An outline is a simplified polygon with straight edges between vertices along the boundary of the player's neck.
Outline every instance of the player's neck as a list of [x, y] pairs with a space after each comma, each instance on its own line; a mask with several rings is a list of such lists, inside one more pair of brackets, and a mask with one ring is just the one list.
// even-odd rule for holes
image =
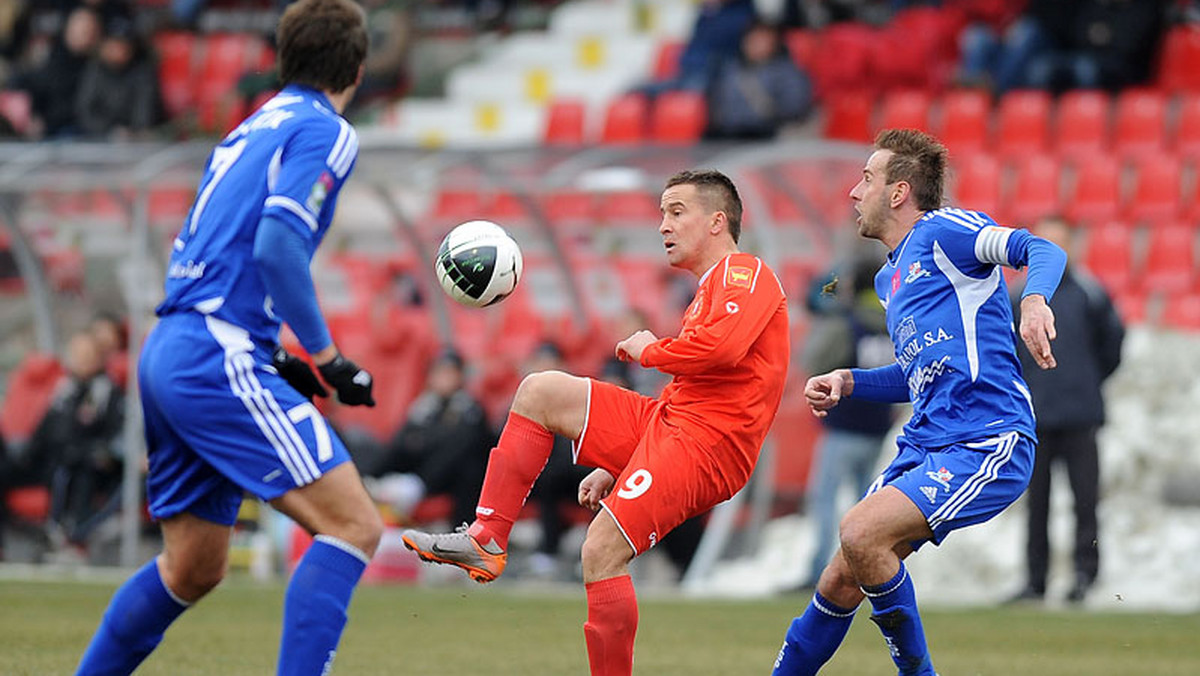
[[732, 245], [712, 250], [708, 255], [698, 259], [697, 263], [690, 270], [697, 278], [701, 277], [716, 264], [727, 256], [734, 253], [738, 253], [737, 247]]
[[895, 250], [920, 219], [924, 216], [925, 212], [921, 211], [904, 210], [903, 212], [896, 213], [885, 233], [878, 239], [885, 245], [889, 251]]
[[348, 87], [339, 92], [334, 92], [327, 90], [322, 90], [322, 93], [326, 96], [334, 110], [340, 115], [345, 111], [356, 90], [356, 87]]

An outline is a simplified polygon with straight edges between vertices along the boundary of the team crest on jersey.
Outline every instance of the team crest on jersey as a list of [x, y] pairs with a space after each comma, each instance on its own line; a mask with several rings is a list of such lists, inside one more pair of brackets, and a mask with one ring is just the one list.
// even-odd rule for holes
[[913, 315], [908, 315], [903, 318], [897, 327], [897, 343], [901, 344], [905, 343], [914, 336], [916, 332], [915, 321]]
[[911, 283], [922, 277], [929, 277], [931, 273], [928, 271], [922, 268], [920, 261], [914, 261], [908, 268], [908, 272], [905, 278], [905, 283]]
[[702, 288], [697, 294], [687, 311], [687, 318], [694, 318], [698, 316], [702, 310], [705, 300], [705, 294]]
[[922, 486], [920, 489], [923, 494], [928, 498], [931, 504], [935, 504], [937, 496], [937, 488], [933, 486]]
[[328, 172], [322, 172], [312, 187], [306, 203], [307, 209], [314, 214], [319, 214], [326, 198], [333, 185], [333, 176]]
[[738, 266], [732, 266], [728, 268], [725, 281], [726, 286], [739, 286], [745, 288], [750, 288], [752, 284], [753, 272], [750, 268]]
[[950, 488], [950, 483], [953, 479], [954, 475], [944, 467], [940, 467], [936, 472], [926, 472], [927, 476], [944, 487], [948, 491]]

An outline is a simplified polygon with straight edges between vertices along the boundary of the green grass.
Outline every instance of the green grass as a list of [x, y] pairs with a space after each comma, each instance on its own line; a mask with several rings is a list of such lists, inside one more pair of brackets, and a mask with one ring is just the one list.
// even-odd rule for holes
[[[367, 586], [357, 592], [334, 672], [355, 675], [587, 674], [582, 627], [586, 612], [582, 593], [520, 592], [511, 587], [416, 588]], [[1200, 615], [1097, 613], [1006, 609], [925, 610], [924, 619], [937, 667], [944, 676], [1008, 675], [1033, 676], [1115, 675], [1190, 676], [1200, 673]], [[798, 597], [750, 601], [698, 601], [647, 596], [641, 603], [635, 672], [655, 676], [767, 674], [789, 620], [805, 600]], [[180, 619], [138, 674], [150, 676], [273, 674], [281, 617], [282, 586], [231, 580]], [[70, 674], [112, 592], [112, 585], [0, 581], [0, 673], [6, 676]], [[845, 643], [823, 674], [834, 676], [895, 675], [880, 636], [862, 612]]]

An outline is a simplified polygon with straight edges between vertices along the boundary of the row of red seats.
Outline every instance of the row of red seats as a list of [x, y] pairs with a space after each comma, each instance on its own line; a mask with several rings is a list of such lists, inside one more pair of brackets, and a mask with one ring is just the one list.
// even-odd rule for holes
[[1046, 91], [1024, 90], [1006, 93], [994, 106], [989, 94], [979, 90], [953, 90], [937, 96], [918, 90], [893, 91], [880, 99], [859, 89], [832, 95], [827, 102], [824, 135], [830, 138], [869, 142], [879, 128], [918, 128], [935, 134], [953, 151], [962, 153], [993, 150], [1008, 158], [1047, 152], [1069, 157], [1112, 151], [1123, 157], [1151, 156], [1170, 148], [1186, 156], [1200, 157], [1200, 91], [1173, 97], [1157, 89], [1127, 89], [1114, 97], [1100, 91], [1075, 91], [1064, 94], [1057, 102]]
[[1114, 221], [1082, 233], [1082, 258], [1088, 270], [1114, 294], [1127, 292], [1176, 295], [1200, 291], [1200, 276], [1197, 271], [1196, 247], [1199, 228], [1189, 223], [1169, 223], [1146, 228], [1137, 228], [1125, 222]]
[[155, 34], [154, 41], [159, 60], [159, 75], [164, 103], [170, 118], [177, 118], [191, 111], [197, 111], [199, 127], [206, 131], [222, 132], [232, 127], [248, 112], [236, 92], [238, 80], [248, 73], [268, 71], [274, 63], [274, 52], [260, 35], [249, 33], [219, 33], [200, 35], [186, 31], [164, 31]]
[[543, 141], [550, 146], [578, 146], [598, 141], [605, 144], [628, 145], [651, 143], [670, 145], [687, 145], [700, 140], [707, 123], [707, 106], [702, 94], [691, 91], [677, 91], [661, 94], [652, 102], [641, 94], [630, 93], [619, 96], [608, 104], [605, 110], [603, 125], [598, 137], [588, 134], [587, 106], [581, 100], [556, 100], [549, 107]]
[[1196, 163], [1183, 161], [1171, 154], [1144, 156], [1125, 162], [1112, 155], [1099, 153], [1063, 161], [1054, 155], [1034, 154], [1008, 161], [989, 153], [975, 153], [957, 159], [954, 164], [954, 202], [968, 208], [986, 212], [1001, 222], [1026, 225], [1047, 214], [1062, 213], [1070, 219], [1085, 224], [1100, 224], [1117, 218], [1142, 223], [1168, 222], [1180, 219], [1200, 220], [1200, 204], [1195, 190]]

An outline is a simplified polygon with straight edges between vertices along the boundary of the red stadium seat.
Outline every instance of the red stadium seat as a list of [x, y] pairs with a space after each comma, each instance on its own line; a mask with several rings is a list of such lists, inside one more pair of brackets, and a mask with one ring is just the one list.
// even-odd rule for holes
[[1014, 188], [1004, 212], [1017, 225], [1030, 226], [1042, 218], [1057, 213], [1060, 209], [1060, 183], [1061, 165], [1056, 158], [1046, 155], [1035, 155], [1016, 162]]
[[1160, 53], [1159, 68], [1159, 84], [1170, 91], [1188, 90], [1193, 91], [1200, 90], [1200, 27], [1193, 24], [1183, 24], [1170, 29], [1165, 36]]
[[196, 38], [191, 31], [163, 31], [155, 34], [154, 41], [158, 56], [158, 71], [163, 102], [168, 114], [174, 117], [188, 110], [195, 98], [195, 65], [194, 50]]
[[601, 137], [601, 142], [607, 144], [639, 144], [647, 140], [648, 102], [644, 96], [632, 93], [618, 97], [609, 104]]
[[575, 100], [558, 100], [549, 105], [546, 127], [543, 140], [545, 144], [553, 146], [578, 146], [584, 144], [586, 106], [583, 101]]
[[825, 138], [864, 142], [870, 142], [870, 120], [873, 107], [873, 100], [871, 95], [864, 91], [850, 91], [831, 93], [826, 97], [824, 128]]
[[1132, 289], [1115, 290], [1111, 295], [1113, 302], [1119, 314], [1126, 324], [1137, 324], [1145, 322], [1147, 318], [1147, 301], [1145, 293]]
[[657, 222], [661, 220], [660, 204], [658, 198], [647, 192], [634, 190], [608, 193], [600, 195], [598, 199], [598, 216], [600, 221], [604, 223], [631, 223], [643, 225]]
[[679, 72], [679, 59], [686, 45], [683, 41], [673, 40], [663, 40], [657, 47], [653, 69], [652, 76], [655, 81], [663, 81], [673, 79]]
[[1171, 296], [1167, 298], [1162, 311], [1161, 323], [1168, 327], [1190, 331], [1200, 331], [1200, 294], [1191, 293]]
[[988, 147], [990, 135], [990, 115], [991, 105], [987, 94], [978, 90], [957, 90], [946, 93], [942, 99], [942, 110], [938, 136], [953, 154], [965, 154], [983, 151]]
[[1022, 90], [1006, 93], [1000, 101], [997, 113], [996, 149], [1003, 157], [1014, 158], [1043, 152], [1048, 148], [1051, 99], [1047, 92], [1039, 90]]
[[1144, 158], [1135, 164], [1134, 188], [1126, 212], [1126, 218], [1134, 221], [1150, 223], [1174, 220], [1181, 212], [1182, 193], [1181, 189], [1182, 171], [1180, 162], [1172, 156], [1158, 156]]
[[1055, 123], [1055, 140], [1056, 150], [1060, 156], [1070, 156], [1074, 157], [1101, 153], [1107, 149], [1109, 136], [1109, 97], [1105, 92], [1093, 90], [1078, 90], [1068, 92], [1061, 97], [1056, 108]]
[[869, 88], [874, 84], [869, 80], [874, 42], [878, 32], [867, 24], [855, 22], [837, 23], [821, 32], [819, 45], [809, 69], [817, 98], [822, 100], [848, 90]]
[[563, 191], [545, 194], [538, 200], [545, 216], [550, 222], [552, 226], [568, 223], [590, 223], [596, 219], [595, 200], [594, 196], [591, 192], [571, 191]]
[[8, 443], [27, 440], [33, 433], [48, 407], [63, 370], [56, 358], [52, 354], [28, 353], [10, 374], [7, 391], [0, 406], [0, 433]]
[[924, 91], [916, 89], [890, 92], [884, 95], [879, 118], [876, 129], [912, 128], [928, 132], [931, 128], [929, 122], [929, 114], [932, 107], [932, 97]]
[[1111, 222], [1103, 226], [1093, 229], [1087, 234], [1084, 260], [1087, 267], [1111, 293], [1129, 287], [1132, 277], [1132, 230], [1128, 225], [1118, 222]]
[[448, 188], [437, 191], [433, 207], [425, 220], [444, 225], [450, 223], [454, 224], [476, 218], [486, 209], [487, 198], [482, 191], [478, 190], [455, 188]]
[[703, 133], [707, 122], [707, 111], [705, 99], [701, 93], [692, 91], [673, 91], [660, 94], [654, 102], [651, 125], [652, 139], [658, 143], [672, 145], [689, 145], [697, 142]]
[[1098, 224], [1107, 222], [1117, 217], [1121, 201], [1121, 169], [1117, 160], [1108, 155], [1097, 155], [1077, 160], [1075, 164], [1073, 187], [1065, 205], [1065, 215], [1073, 221], [1085, 224]]
[[1117, 95], [1114, 137], [1114, 151], [1124, 157], [1152, 155], [1163, 152], [1166, 129], [1166, 100], [1161, 91], [1152, 89], [1128, 89]]
[[1190, 226], [1183, 224], [1167, 224], [1149, 228], [1149, 242], [1140, 277], [1141, 288], [1148, 292], [1162, 292], [1168, 294], [1176, 294], [1195, 289], [1196, 276], [1195, 271], [1195, 255], [1196, 231]]
[[994, 218], [1007, 221], [1007, 214], [1001, 214], [1001, 167], [995, 157], [986, 153], [976, 153], [967, 156], [958, 162], [952, 175], [955, 179], [954, 204], [967, 209], [981, 211], [990, 215]]
[[1191, 93], [1182, 97], [1179, 105], [1177, 125], [1171, 146], [1180, 156], [1194, 159], [1200, 159], [1200, 93]]
[[819, 47], [819, 36], [817, 32], [801, 29], [788, 30], [785, 36], [785, 43], [792, 60], [802, 71], [811, 72], [813, 64], [817, 59]]
[[245, 113], [245, 103], [237, 93], [236, 86], [239, 79], [247, 73], [261, 70], [265, 46], [261, 38], [255, 34], [243, 33], [217, 33], [204, 38], [204, 56], [195, 85], [200, 112], [200, 124], [203, 129], [214, 131], [224, 131], [236, 124]]

